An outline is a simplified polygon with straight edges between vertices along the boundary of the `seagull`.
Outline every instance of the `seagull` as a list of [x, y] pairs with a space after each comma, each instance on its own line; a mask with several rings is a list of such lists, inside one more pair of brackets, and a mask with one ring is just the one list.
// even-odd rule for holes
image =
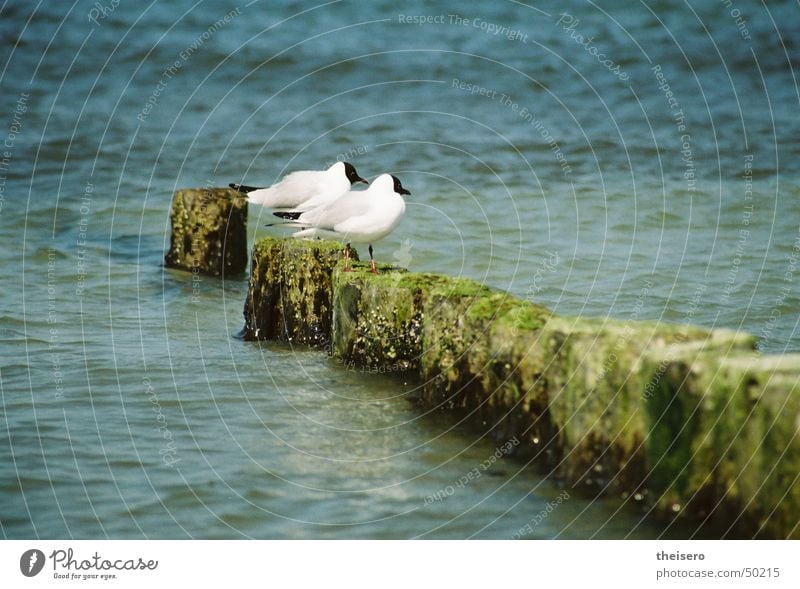
[[296, 238], [320, 237], [346, 240], [344, 271], [349, 272], [350, 242], [369, 243], [371, 272], [378, 274], [373, 255], [373, 243], [385, 237], [395, 229], [405, 212], [405, 202], [402, 195], [410, 195], [397, 177], [389, 174], [381, 174], [365, 191], [349, 191], [330, 203], [305, 212], [274, 212], [275, 215], [288, 221], [280, 224], [304, 227], [292, 236]]
[[322, 171], [297, 171], [289, 174], [272, 186], [264, 188], [232, 183], [228, 185], [234, 189], [246, 194], [249, 202], [274, 209], [301, 212], [327, 204], [346, 193], [357, 182], [369, 183], [360, 177], [352, 164], [340, 161]]

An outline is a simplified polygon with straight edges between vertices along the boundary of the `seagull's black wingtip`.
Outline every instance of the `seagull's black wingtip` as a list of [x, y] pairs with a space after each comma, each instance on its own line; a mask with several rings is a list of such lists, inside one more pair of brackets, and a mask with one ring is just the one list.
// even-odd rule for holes
[[279, 211], [277, 212], [273, 212], [273, 215], [280, 218], [290, 220], [297, 220], [301, 216], [302, 212], [283, 212]]
[[229, 183], [229, 187], [240, 192], [244, 193], [248, 193], [259, 189], [261, 188], [246, 185], [233, 183]]

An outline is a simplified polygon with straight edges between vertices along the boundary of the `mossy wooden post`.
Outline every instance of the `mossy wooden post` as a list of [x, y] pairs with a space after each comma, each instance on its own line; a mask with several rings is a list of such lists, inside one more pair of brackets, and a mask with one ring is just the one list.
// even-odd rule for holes
[[[245, 327], [242, 335], [246, 340], [273, 339], [315, 346], [327, 346], [331, 333], [332, 309], [331, 295], [332, 291], [331, 278], [333, 270], [342, 258], [343, 244], [317, 240], [311, 241], [286, 240], [266, 238], [258, 241], [253, 248], [250, 279], [244, 310]], [[358, 260], [358, 253], [352, 249], [353, 260]]]
[[240, 192], [223, 188], [180, 189], [174, 193], [171, 210], [171, 246], [165, 257], [165, 266], [214, 276], [228, 276], [244, 272], [247, 264], [247, 200]]
[[[800, 355], [766, 355], [736, 350], [731, 353], [681, 346], [669, 355], [661, 354], [662, 379], [649, 390], [648, 411], [652, 430], [646, 441], [651, 477], [648, 484], [662, 513], [678, 514], [691, 520], [707, 517], [739, 532], [770, 538], [800, 538]], [[649, 361], [654, 366], [657, 357]]]
[[323, 242], [267, 239], [255, 245], [245, 316], [248, 337], [286, 339], [321, 346], [343, 362], [377, 372], [407, 371], [420, 377], [415, 399], [425, 409], [454, 410], [501, 443], [516, 438], [515, 450], [564, 482], [596, 494], [612, 492], [642, 503], [664, 517], [684, 517], [700, 525], [712, 525], [733, 537], [800, 538], [800, 355], [763, 356], [754, 351], [756, 338], [746, 333], [654, 322], [559, 316], [542, 307], [472, 281], [438, 275], [400, 272], [383, 265], [375, 276], [360, 262], [345, 274], [340, 261], [342, 245]]

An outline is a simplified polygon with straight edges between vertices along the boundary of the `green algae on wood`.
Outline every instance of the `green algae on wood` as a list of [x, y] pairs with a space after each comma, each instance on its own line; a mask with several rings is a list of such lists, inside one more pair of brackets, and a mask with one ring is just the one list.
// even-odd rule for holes
[[265, 338], [290, 339], [321, 346], [345, 363], [376, 371], [405, 370], [419, 375], [417, 399], [423, 408], [455, 411], [497, 439], [520, 439], [516, 451], [566, 483], [599, 493], [610, 492], [644, 499], [657, 514], [711, 524], [737, 537], [799, 538], [800, 530], [800, 356], [762, 356], [754, 352], [755, 339], [749, 334], [656, 322], [556, 316], [544, 308], [470, 280], [423, 273], [410, 273], [382, 265], [377, 276], [356, 262], [353, 272], [343, 272], [339, 244], [268, 239], [256, 243], [245, 315], [249, 334]]
[[171, 237], [170, 248], [165, 257], [165, 266], [213, 276], [228, 276], [244, 272], [247, 264], [247, 201], [241, 193], [230, 189], [216, 188], [181, 189], [174, 193], [171, 208]]
[[[332, 315], [332, 295], [331, 274], [342, 258], [343, 245], [319, 240], [312, 242], [266, 238], [258, 241], [253, 248], [250, 277], [244, 311], [245, 325], [242, 336], [247, 340], [274, 339], [316, 346], [325, 346], [330, 339]], [[358, 253], [353, 249], [352, 254], [354, 260], [358, 261]]]
[[357, 365], [374, 370], [379, 369], [385, 372], [403, 371], [417, 367], [421, 348], [421, 310], [413, 290], [401, 284], [402, 272], [388, 273], [391, 269], [385, 266], [378, 266], [379, 275], [357, 270], [345, 273], [340, 267], [334, 273], [332, 353], [349, 365]]
[[798, 379], [799, 355], [766, 356], [740, 351], [722, 355], [702, 349], [672, 360], [661, 385], [653, 389], [648, 408], [652, 434], [648, 437], [647, 451], [652, 470], [648, 484], [656, 493], [659, 509], [689, 518], [708, 517], [713, 520], [718, 511], [725, 510], [736, 529], [773, 538], [798, 537], [798, 506], [800, 502], [800, 454], [797, 447], [800, 434], [800, 383]]

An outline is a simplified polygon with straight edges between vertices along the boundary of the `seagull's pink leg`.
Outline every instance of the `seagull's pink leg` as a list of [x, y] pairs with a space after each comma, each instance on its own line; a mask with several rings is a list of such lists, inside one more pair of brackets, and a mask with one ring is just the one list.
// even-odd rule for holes
[[378, 274], [376, 267], [376, 264], [373, 257], [373, 248], [371, 244], [369, 245], [369, 249], [371, 268], [371, 272], [375, 274]]
[[350, 272], [351, 270], [349, 265], [350, 255], [350, 243], [347, 243], [345, 248], [344, 255], [344, 262], [345, 260], [344, 268], [343, 272]]

